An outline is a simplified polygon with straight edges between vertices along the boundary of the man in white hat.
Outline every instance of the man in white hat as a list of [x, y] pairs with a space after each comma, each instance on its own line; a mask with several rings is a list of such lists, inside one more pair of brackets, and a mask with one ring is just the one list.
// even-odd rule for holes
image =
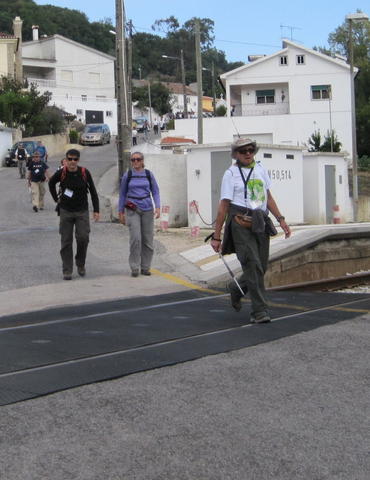
[[[221, 187], [221, 196], [216, 221], [215, 231], [211, 241], [211, 245], [215, 251], [223, 254], [236, 253], [242, 267], [243, 273], [237, 281], [246, 295], [249, 291], [252, 307], [250, 318], [251, 323], [266, 323], [271, 321], [265, 292], [264, 277], [268, 263], [270, 236], [277, 233], [268, 215], [269, 211], [276, 218], [284, 232], [286, 238], [290, 237], [291, 231], [280, 211], [270, 191], [271, 182], [268, 173], [260, 163], [255, 161], [255, 155], [259, 149], [256, 142], [247, 138], [239, 138], [231, 146], [231, 157], [237, 161], [224, 174]], [[242, 295], [236, 283], [231, 282], [229, 286], [232, 306], [236, 311], [240, 311], [242, 307], [241, 302]], [[221, 241], [221, 230], [226, 219], [224, 237]]]

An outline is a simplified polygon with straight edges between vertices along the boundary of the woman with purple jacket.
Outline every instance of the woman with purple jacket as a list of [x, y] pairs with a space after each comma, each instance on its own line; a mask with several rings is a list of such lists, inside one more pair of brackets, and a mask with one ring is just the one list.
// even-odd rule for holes
[[132, 277], [138, 277], [140, 272], [143, 275], [151, 275], [150, 268], [153, 255], [154, 218], [160, 218], [160, 198], [158, 185], [153, 175], [149, 170], [145, 169], [144, 162], [144, 155], [140, 152], [134, 152], [131, 156], [131, 162], [132, 168], [123, 175], [120, 186], [119, 205], [119, 218], [121, 223], [129, 227], [130, 239], [130, 247], [129, 262]]

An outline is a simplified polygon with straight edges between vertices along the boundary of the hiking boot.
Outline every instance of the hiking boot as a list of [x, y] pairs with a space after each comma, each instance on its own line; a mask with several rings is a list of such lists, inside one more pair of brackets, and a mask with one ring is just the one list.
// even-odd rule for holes
[[138, 277], [139, 275], [139, 271], [135, 270], [134, 269], [131, 273], [131, 277]]
[[141, 272], [141, 274], [146, 276], [150, 276], [151, 274], [150, 270], [146, 270], [142, 269]]
[[33, 208], [34, 212], [38, 212], [38, 207], [37, 206], [33, 206]]
[[240, 311], [242, 307], [241, 298], [242, 298], [240, 293], [234, 289], [232, 285], [235, 283], [231, 282], [228, 287], [229, 288], [231, 305], [236, 312], [238, 312]]
[[258, 324], [267, 323], [271, 322], [271, 319], [268, 313], [264, 312], [258, 312], [260, 313], [251, 314], [250, 319], [250, 323]]
[[63, 279], [66, 280], [70, 280], [72, 279], [72, 275], [70, 274], [63, 274]]
[[79, 275], [82, 277], [84, 277], [86, 274], [86, 270], [84, 266], [77, 266], [77, 270]]

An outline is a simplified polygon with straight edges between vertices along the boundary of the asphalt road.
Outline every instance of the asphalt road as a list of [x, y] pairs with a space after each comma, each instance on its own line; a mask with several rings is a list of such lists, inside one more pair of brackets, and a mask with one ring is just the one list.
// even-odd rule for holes
[[[25, 181], [18, 178], [18, 170], [14, 168], [1, 168], [0, 173], [0, 190], [1, 194], [0, 215], [0, 291], [12, 290], [31, 286], [56, 283], [61, 281], [62, 275], [59, 251], [60, 247], [60, 239], [58, 231], [59, 220], [54, 210], [55, 204], [49, 192], [46, 192], [45, 211], [33, 212], [28, 187]], [[91, 230], [90, 241], [86, 266], [89, 278], [130, 272], [127, 262], [128, 254], [128, 229], [118, 224], [111, 223], [108, 215], [104, 208], [104, 202], [101, 202], [102, 218], [98, 223], [91, 222]], [[110, 145], [91, 147], [85, 147], [82, 152], [80, 164], [91, 170], [96, 186], [103, 174], [116, 163], [116, 149], [112, 142]], [[50, 159], [49, 164], [52, 171], [56, 170], [61, 157]], [[156, 241], [156, 253], [162, 253], [163, 247]], [[153, 265], [159, 266], [157, 257]]]

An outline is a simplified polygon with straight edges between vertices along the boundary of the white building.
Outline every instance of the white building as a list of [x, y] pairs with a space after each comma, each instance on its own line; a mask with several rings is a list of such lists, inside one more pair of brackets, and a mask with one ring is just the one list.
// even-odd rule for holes
[[77, 119], [85, 123], [107, 123], [114, 135], [117, 131], [117, 105], [115, 97], [114, 72], [114, 57], [59, 35], [42, 38], [38, 39], [38, 30], [34, 28], [34, 40], [23, 43], [22, 56], [24, 77], [31, 83], [36, 83], [40, 92], [48, 91], [52, 93], [51, 103], [71, 114], [76, 115]]
[[[324, 137], [328, 131], [334, 130], [342, 144], [342, 150], [352, 152], [351, 123], [351, 106], [350, 91], [351, 85], [350, 66], [341, 58], [333, 58], [284, 39], [283, 49], [274, 54], [262, 57], [220, 76], [225, 86], [228, 112], [228, 117], [204, 119], [203, 126], [203, 143], [230, 142], [237, 134], [250, 137], [261, 143], [294, 146], [306, 146], [308, 139], [318, 129]], [[193, 120], [176, 122], [176, 135], [197, 139], [197, 123]]]
[[[181, 83], [169, 82], [162, 82], [170, 92], [170, 103], [172, 111], [174, 115], [184, 112], [184, 97], [183, 86]], [[187, 104], [187, 110], [189, 116], [193, 116], [197, 114], [198, 104], [198, 99], [197, 94], [187, 86], [185, 88]]]

